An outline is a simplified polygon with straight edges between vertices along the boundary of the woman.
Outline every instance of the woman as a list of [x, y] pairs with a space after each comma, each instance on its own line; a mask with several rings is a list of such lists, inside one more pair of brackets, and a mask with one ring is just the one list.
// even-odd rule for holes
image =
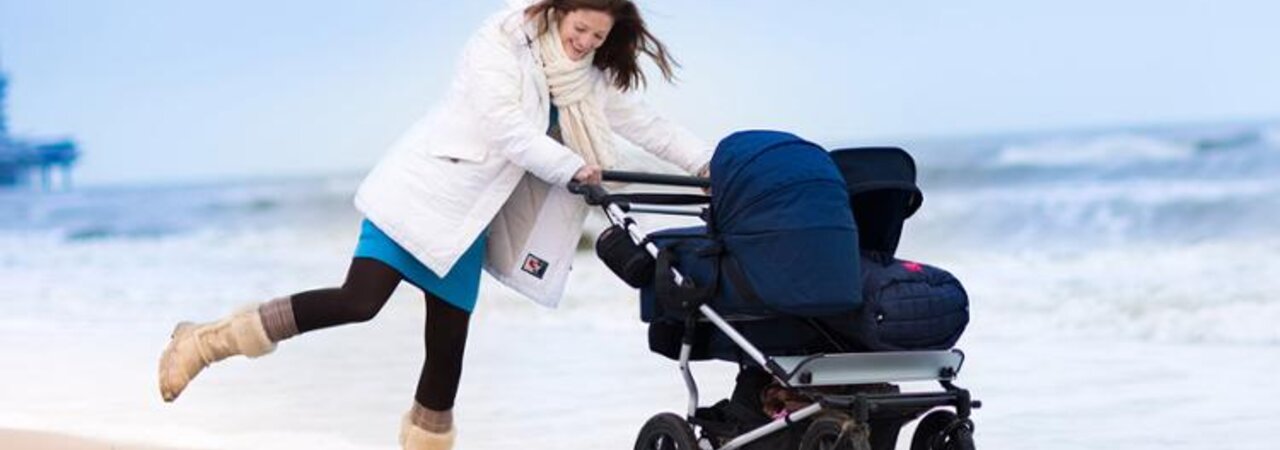
[[481, 266], [504, 283], [540, 303], [553, 306], [561, 296], [587, 207], [562, 187], [571, 180], [599, 184], [602, 170], [614, 164], [612, 132], [692, 173], [704, 172], [711, 148], [685, 130], [658, 117], [631, 95], [645, 82], [638, 56], [647, 54], [670, 82], [673, 64], [663, 44], [648, 31], [634, 4], [628, 0], [545, 0], [517, 6], [490, 19], [466, 47], [451, 91], [433, 113], [415, 125], [372, 171], [357, 191], [355, 205], [366, 217], [345, 282], [341, 287], [303, 292], [247, 308], [210, 324], [179, 323], [159, 363], [160, 390], [165, 401], [173, 401], [199, 372], [213, 362], [237, 355], [256, 357], [271, 352], [279, 341], [313, 330], [373, 319], [402, 279], [422, 289], [427, 303], [425, 342], [426, 357], [412, 407], [402, 422], [401, 444], [410, 449], [450, 449], [456, 436], [452, 416], [470, 314], [476, 302]]

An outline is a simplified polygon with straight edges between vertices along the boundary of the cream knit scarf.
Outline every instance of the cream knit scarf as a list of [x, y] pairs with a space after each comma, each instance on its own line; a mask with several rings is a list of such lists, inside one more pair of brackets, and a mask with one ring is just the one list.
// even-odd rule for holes
[[577, 153], [589, 164], [595, 164], [607, 170], [615, 166], [616, 160], [609, 129], [600, 104], [593, 92], [597, 78], [602, 74], [592, 67], [594, 52], [587, 55], [578, 61], [572, 61], [565, 53], [558, 28], [558, 23], [550, 19], [555, 11], [547, 10], [547, 32], [542, 34], [535, 43], [543, 61], [543, 70], [548, 82], [552, 103], [559, 108], [559, 124], [565, 145]]

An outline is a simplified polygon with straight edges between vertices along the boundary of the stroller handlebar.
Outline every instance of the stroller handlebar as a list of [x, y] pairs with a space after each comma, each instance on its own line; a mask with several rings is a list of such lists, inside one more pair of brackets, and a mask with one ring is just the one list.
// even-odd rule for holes
[[[670, 186], [708, 188], [711, 181], [707, 178], [688, 176], [622, 171], [603, 171], [602, 176], [603, 181], [610, 182], [622, 182]], [[585, 184], [575, 180], [571, 180], [566, 187], [573, 194], [581, 195], [587, 204], [594, 206], [601, 206], [615, 200], [603, 186], [592, 184]], [[708, 199], [704, 196], [694, 196], [674, 194], [658, 194], [654, 195], [646, 194], [628, 195], [628, 202], [686, 205], [706, 203]]]
[[710, 179], [701, 177], [639, 172], [605, 170], [602, 175], [604, 181], [626, 182], [634, 183], [673, 186], [706, 188], [710, 187]]

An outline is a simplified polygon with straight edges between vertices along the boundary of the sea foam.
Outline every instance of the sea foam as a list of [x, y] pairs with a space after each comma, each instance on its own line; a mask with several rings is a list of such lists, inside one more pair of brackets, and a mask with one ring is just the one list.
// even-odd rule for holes
[[1014, 144], [1001, 149], [996, 162], [1001, 165], [1055, 167], [1093, 166], [1113, 166], [1145, 162], [1176, 161], [1188, 159], [1195, 155], [1195, 147], [1146, 136], [1133, 134], [1113, 134], [1080, 139], [1071, 139], [1063, 138], [1026, 144]]

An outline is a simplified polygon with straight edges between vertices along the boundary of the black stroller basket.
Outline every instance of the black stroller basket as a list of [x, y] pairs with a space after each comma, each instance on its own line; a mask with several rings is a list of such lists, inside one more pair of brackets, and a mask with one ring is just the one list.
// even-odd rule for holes
[[[568, 190], [581, 195], [588, 204], [602, 208], [611, 225], [597, 242], [597, 253], [617, 275], [635, 288], [666, 278], [675, 285], [677, 295], [667, 295], [662, 301], [685, 312], [679, 327], [678, 353], [666, 355], [678, 361], [689, 398], [685, 415], [666, 413], [655, 415], [642, 429], [636, 443], [636, 449], [797, 449], [794, 442], [781, 443], [777, 436], [790, 433], [800, 437], [798, 449], [851, 449], [892, 447], [901, 424], [924, 415], [913, 438], [912, 449], [973, 449], [971, 410], [980, 406], [967, 391], [953, 384], [965, 359], [959, 349], [857, 353], [839, 352], [784, 354], [763, 351], [738, 329], [758, 318], [723, 316], [704, 300], [716, 286], [699, 286], [659, 258], [660, 248], [628, 214], [633, 213], [674, 214], [708, 219], [709, 195], [660, 193], [614, 194], [599, 186], [571, 182]], [[730, 341], [740, 351], [741, 361], [779, 386], [808, 398], [812, 403], [746, 428], [718, 423], [719, 415], [712, 407], [700, 407], [698, 388], [691, 370], [695, 349], [712, 336]], [[871, 193], [899, 206], [880, 206], [880, 214], [873, 209], [858, 210], [867, 218], [896, 210], [903, 219], [919, 208], [921, 198], [914, 186], [914, 164], [910, 166], [908, 183], [858, 183], [846, 174], [851, 189], [857, 184], [870, 187], [854, 196]], [[603, 180], [676, 187], [710, 187], [709, 180], [702, 178], [613, 171], [605, 171]], [[892, 217], [879, 226], [858, 220], [869, 250], [893, 255], [901, 228]], [[932, 392], [898, 393], [897, 388], [865, 390], [859, 388], [914, 381], [937, 381], [943, 390]], [[893, 422], [891, 439], [868, 439], [877, 420]], [[879, 150], [868, 151], [887, 161], [906, 156], [905, 151]], [[836, 162], [861, 155], [837, 156], [847, 150], [831, 154]], [[880, 235], [873, 243], [871, 234]]]

